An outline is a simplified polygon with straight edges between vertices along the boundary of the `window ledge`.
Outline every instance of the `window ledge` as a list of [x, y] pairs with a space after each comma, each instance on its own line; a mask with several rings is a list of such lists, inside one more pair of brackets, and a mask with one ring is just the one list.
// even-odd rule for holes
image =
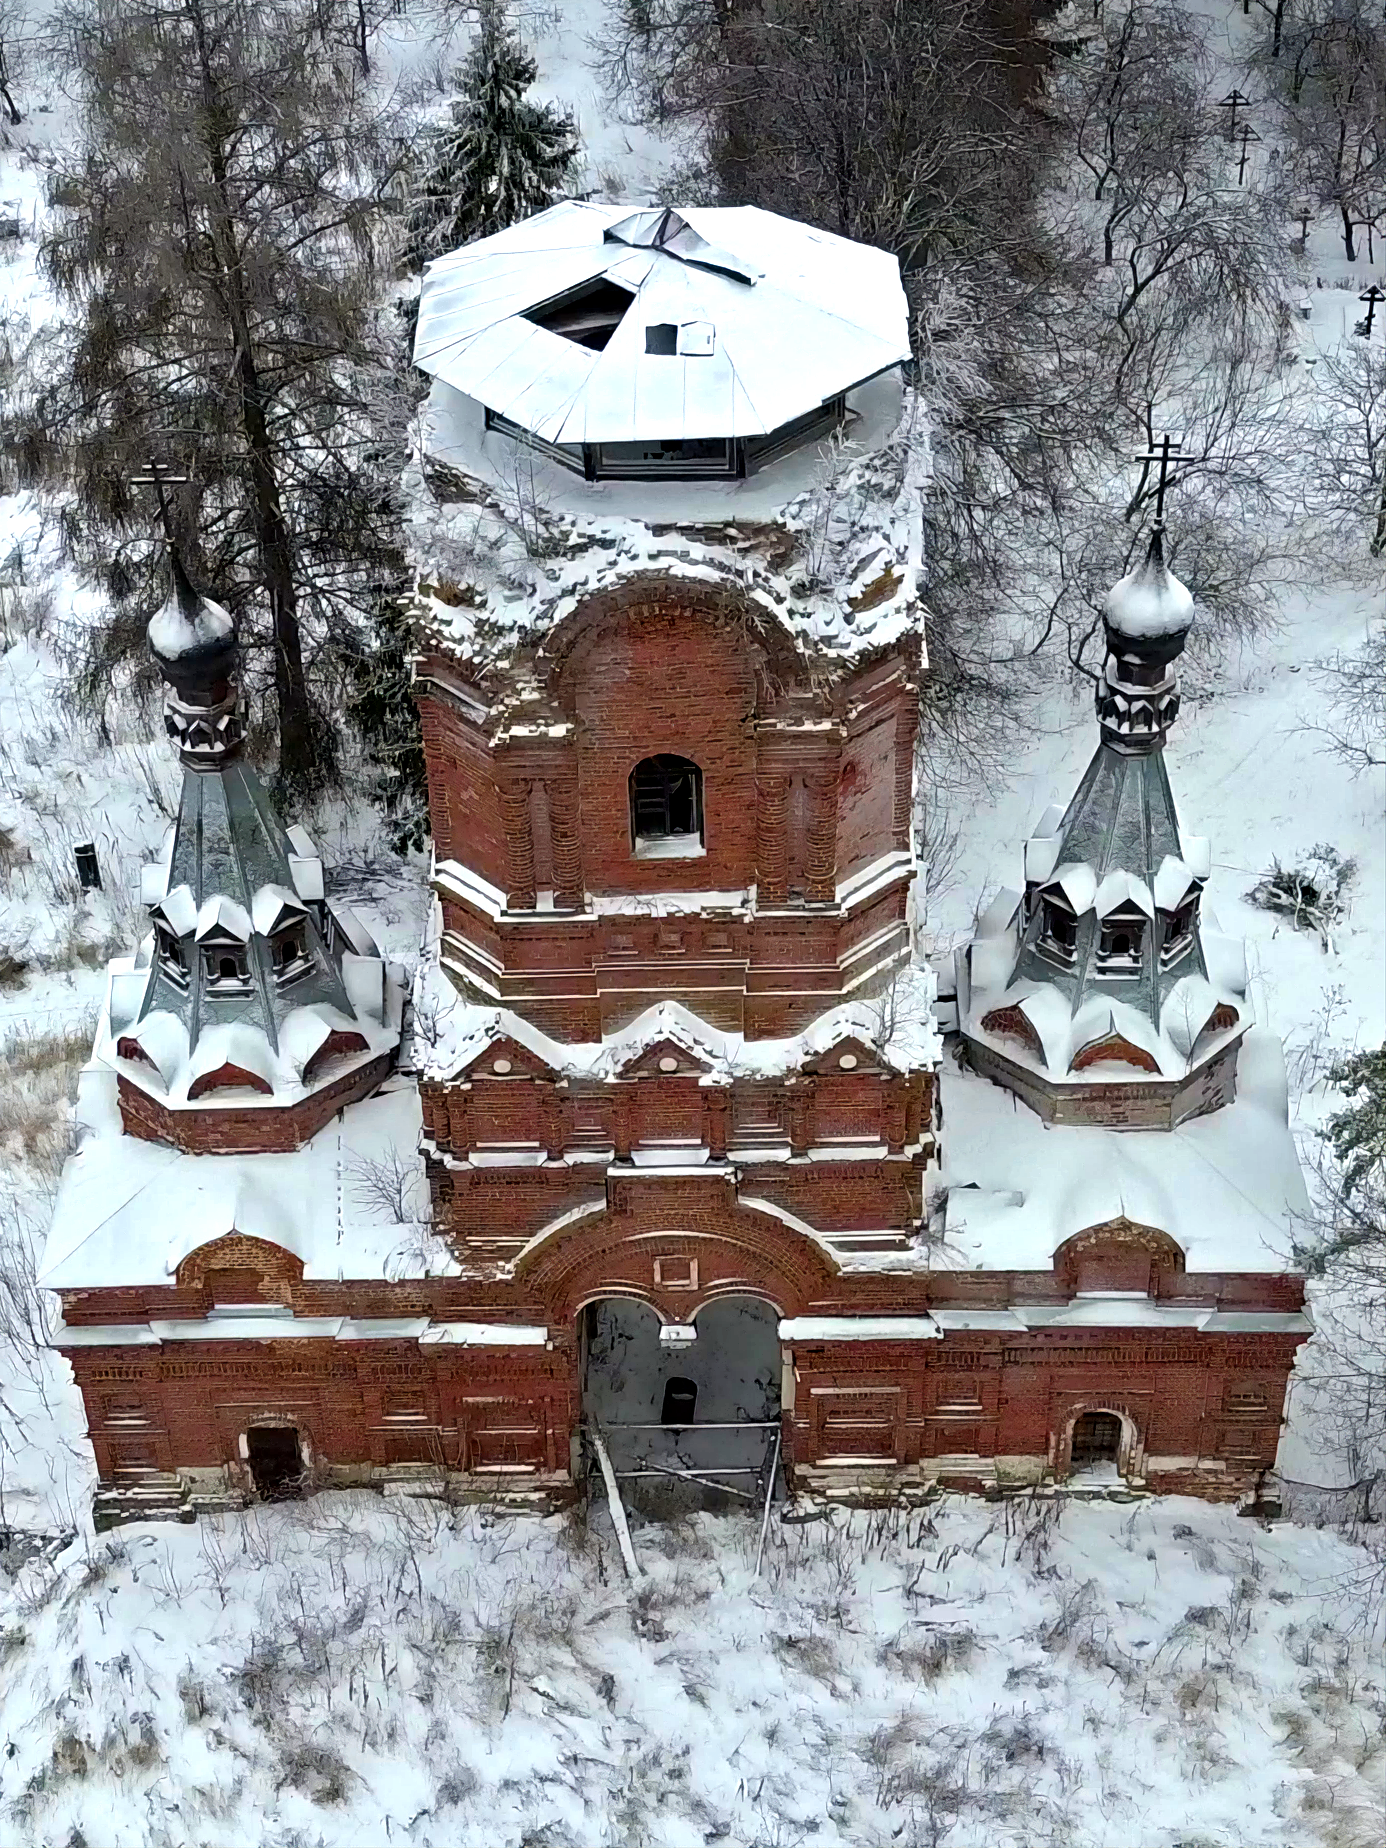
[[637, 838], [634, 847], [634, 857], [641, 860], [668, 859], [688, 859], [706, 856], [706, 848], [701, 838], [693, 834], [643, 837]]

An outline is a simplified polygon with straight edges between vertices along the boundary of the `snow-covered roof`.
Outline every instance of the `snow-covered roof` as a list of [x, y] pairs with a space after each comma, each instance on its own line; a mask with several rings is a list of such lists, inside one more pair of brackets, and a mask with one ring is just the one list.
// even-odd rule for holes
[[572, 1077], [608, 1080], [621, 1074], [644, 1051], [667, 1040], [704, 1066], [702, 1082], [716, 1085], [740, 1077], [778, 1077], [793, 1073], [849, 1038], [872, 1046], [886, 1069], [903, 1072], [934, 1067], [942, 1050], [933, 1019], [934, 976], [923, 966], [902, 972], [890, 1006], [879, 1001], [851, 1001], [828, 1009], [800, 1034], [780, 1038], [752, 1039], [713, 1027], [678, 1001], [668, 1000], [650, 1006], [624, 1027], [598, 1042], [555, 1041], [511, 1010], [479, 1007], [462, 1002], [433, 961], [424, 963], [417, 1000], [437, 1023], [435, 1043], [414, 1048], [425, 1078], [447, 1081], [467, 1071], [491, 1045], [506, 1039], [524, 1048], [549, 1071]]
[[366, 1279], [456, 1272], [444, 1244], [398, 1221], [369, 1182], [368, 1163], [392, 1162], [396, 1155], [414, 1166], [413, 1205], [421, 1223], [426, 1212], [427, 1192], [422, 1163], [415, 1155], [421, 1124], [418, 1090], [402, 1082], [352, 1107], [295, 1152], [275, 1154], [194, 1155], [122, 1133], [112, 1072], [91, 1066], [82, 1076], [79, 1103], [80, 1145], [64, 1170], [42, 1267], [43, 1283], [52, 1289], [171, 1285], [177, 1266], [193, 1249], [235, 1231], [289, 1250], [302, 1261], [307, 1279]]
[[[435, 261], [424, 272], [414, 353], [416, 365], [551, 443], [573, 444], [764, 435], [909, 356], [906, 304], [895, 256], [750, 206], [637, 212], [604, 202], [568, 201]], [[540, 324], [534, 312], [601, 283], [618, 306], [623, 292], [631, 302], [599, 350]]]
[[1290, 1268], [1289, 1249], [1297, 1217], [1308, 1211], [1308, 1201], [1287, 1116], [1287, 1091], [1281, 1042], [1267, 1029], [1252, 1028], [1241, 1045], [1236, 1101], [1168, 1131], [1111, 1130], [1099, 1127], [1048, 1125], [1017, 1097], [985, 1078], [945, 1063], [941, 1073], [943, 1181], [948, 1187], [945, 1251], [934, 1250], [934, 1265], [987, 1270], [1049, 1270], [1055, 1250], [1076, 1233], [1120, 1217], [1164, 1231], [1182, 1247], [1188, 1271], [1281, 1272]]

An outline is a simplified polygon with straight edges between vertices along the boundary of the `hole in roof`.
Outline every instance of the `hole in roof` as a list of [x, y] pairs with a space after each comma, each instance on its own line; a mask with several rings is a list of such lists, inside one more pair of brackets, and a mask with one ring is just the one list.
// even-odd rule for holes
[[588, 350], [599, 351], [604, 349], [635, 297], [632, 292], [602, 276], [530, 310], [523, 318]]

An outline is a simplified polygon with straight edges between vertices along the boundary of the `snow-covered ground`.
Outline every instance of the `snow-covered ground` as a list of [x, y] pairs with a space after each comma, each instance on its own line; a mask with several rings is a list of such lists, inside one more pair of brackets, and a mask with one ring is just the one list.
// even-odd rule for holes
[[0, 1596], [0, 1660], [5, 1662], [0, 1842], [143, 1848], [202, 1843], [492, 1845], [787, 1845], [1170, 1848], [1177, 1843], [1363, 1847], [1378, 1842], [1384, 1707], [1379, 1652], [1351, 1628], [1332, 1588], [1354, 1565], [1352, 1550], [1326, 1534], [1260, 1526], [1195, 1502], [1118, 1505], [950, 1503], [773, 1529], [756, 1579], [757, 1520], [703, 1515], [633, 1527], [642, 1579], [628, 1584], [610, 1535], [575, 1518], [531, 1519], [338, 1495], [195, 1527], [129, 1528], [24, 1567]]
[[[0, 1575], [0, 1844], [252, 1842], [911, 1844], [1314, 1844], [1345, 1848], [1381, 1840], [1383, 1676], [1351, 1585], [1366, 1556], [1329, 1535], [1281, 1523], [1270, 1529], [1194, 1503], [1005, 1506], [949, 1502], [931, 1511], [771, 1529], [763, 1576], [753, 1578], [756, 1524], [712, 1515], [635, 1528], [644, 1581], [628, 1585], [602, 1516], [516, 1520], [338, 1495], [216, 1522], [91, 1535], [86, 1508], [92, 1474], [81, 1408], [60, 1361], [29, 1358], [0, 1291], [0, 1527], [76, 1531], [63, 1552]], [[87, 1041], [107, 953], [132, 937], [138, 864], [157, 850], [177, 782], [155, 713], [117, 707], [107, 743], [71, 708], [61, 667], [64, 634], [93, 615], [95, 598], [63, 568], [31, 497], [0, 498], [0, 565], [23, 548], [25, 593], [0, 590], [7, 628], [0, 638], [0, 1243], [39, 1238], [64, 1147], [67, 1094]], [[1287, 1039], [1297, 1119], [1309, 1139], [1328, 1106], [1325, 1055], [1386, 1039], [1386, 847], [1380, 775], [1356, 778], [1325, 746], [1314, 662], [1360, 642], [1381, 590], [1332, 584], [1287, 596], [1276, 628], [1187, 692], [1169, 763], [1183, 817], [1214, 842], [1209, 902], [1225, 931], [1247, 936], [1259, 1017]], [[1020, 841], [1051, 798], [1066, 799], [1096, 741], [1088, 689], [1050, 689], [1004, 781], [953, 810], [961, 854], [929, 922], [939, 945], [960, 937], [986, 895], [1018, 880]], [[593, 187], [649, 188], [667, 152], [602, 104], [588, 65], [602, 0], [534, 12], [543, 91], [579, 112]], [[393, 871], [375, 850], [369, 812], [305, 817], [389, 955], [411, 957], [425, 900], [418, 864]], [[1331, 950], [1246, 901], [1273, 856], [1291, 862], [1323, 841], [1359, 864]], [[1303, 277], [1306, 354], [1345, 339], [1368, 266], [1346, 264], [1331, 220], [1312, 228]], [[30, 239], [0, 246], [0, 312], [50, 317]], [[21, 147], [0, 154], [0, 200], [38, 209], [42, 174]], [[77, 892], [70, 849], [96, 842], [105, 890]], [[65, 120], [58, 95], [19, 137], [40, 153]], [[403, 24], [394, 56], [401, 69], [423, 69], [430, 52]], [[1312, 1481], [1313, 1444], [1292, 1431], [1286, 1459]], [[1236, 41], [1242, 9], [1208, 0]]]

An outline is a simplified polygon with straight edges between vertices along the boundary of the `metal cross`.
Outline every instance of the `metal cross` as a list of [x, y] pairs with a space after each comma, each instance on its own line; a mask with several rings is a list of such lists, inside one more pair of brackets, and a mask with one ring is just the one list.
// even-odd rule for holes
[[1228, 138], [1235, 136], [1237, 125], [1237, 110], [1248, 109], [1252, 106], [1252, 100], [1234, 87], [1216, 106], [1229, 112], [1228, 129]]
[[1156, 493], [1156, 525], [1163, 528], [1164, 520], [1164, 505], [1170, 467], [1174, 458], [1182, 449], [1182, 442], [1174, 439], [1167, 432], [1156, 443], [1153, 438], [1151, 448], [1137, 459], [1145, 465], [1142, 481], [1143, 491], [1151, 463], [1159, 463], [1159, 475]]
[[1238, 186], [1244, 184], [1244, 175], [1248, 158], [1249, 143], [1261, 141], [1261, 137], [1247, 123], [1243, 125], [1236, 138], [1240, 144], [1238, 172]]
[[166, 538], [170, 546], [177, 545], [165, 490], [166, 486], [187, 484], [193, 478], [188, 475], [175, 475], [168, 472], [164, 465], [152, 458], [148, 464], [149, 473], [144, 476], [134, 476], [130, 478], [130, 486], [152, 486], [156, 489], [160, 515]]
[[1358, 331], [1370, 340], [1376, 307], [1386, 301], [1386, 292], [1374, 282], [1365, 293], [1359, 294], [1359, 300], [1367, 305], [1367, 312], [1364, 323], [1359, 323]]

